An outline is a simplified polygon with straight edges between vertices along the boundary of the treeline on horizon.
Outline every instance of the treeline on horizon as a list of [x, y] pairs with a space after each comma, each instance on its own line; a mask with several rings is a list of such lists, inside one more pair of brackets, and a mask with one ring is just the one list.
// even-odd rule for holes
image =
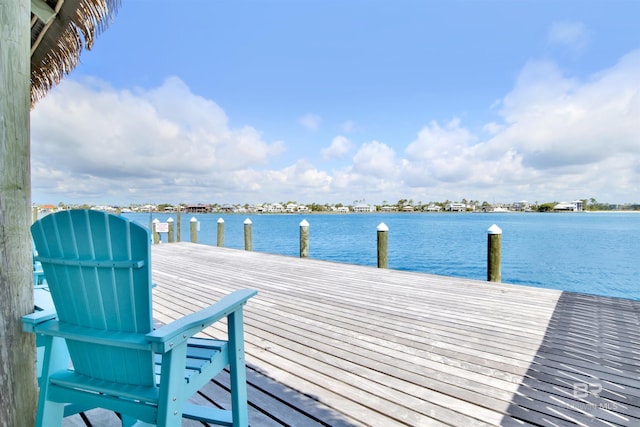
[[[206, 203], [195, 204], [185, 203], [173, 204], [169, 203], [151, 204], [131, 204], [127, 206], [111, 206], [116, 209], [127, 209], [138, 210], [143, 206], [155, 206], [154, 211], [162, 211], [174, 209], [179, 206], [183, 208], [198, 206], [206, 207], [208, 211], [217, 212], [233, 209], [249, 209], [256, 206], [265, 206], [279, 204], [285, 207], [290, 205], [305, 206], [309, 212], [330, 212], [342, 207], [352, 208], [356, 206], [366, 204], [364, 200], [355, 200], [352, 204], [334, 203], [336, 204], [326, 203], [322, 204], [318, 203], [300, 204], [292, 200], [285, 202], [265, 202], [261, 204], [232, 204]], [[481, 202], [474, 200], [463, 199], [458, 202], [454, 202], [447, 200], [443, 202], [415, 202], [411, 199], [400, 199], [394, 203], [383, 200], [381, 204], [367, 204], [375, 207], [377, 211], [381, 211], [383, 207], [390, 207], [402, 212], [406, 207], [411, 207], [415, 211], [425, 211], [430, 207], [438, 206], [443, 210], [452, 203], [460, 203], [466, 205], [466, 210], [470, 211], [494, 208], [512, 208], [516, 203], [496, 203], [492, 204], [486, 201]], [[640, 211], [640, 203], [615, 204], [598, 202], [594, 197], [590, 199], [581, 199], [585, 211]], [[560, 202], [554, 201], [540, 203], [536, 202], [528, 203], [527, 210], [537, 212], [551, 212]], [[60, 202], [57, 207], [63, 209], [89, 209], [97, 206], [87, 204], [71, 205]]]

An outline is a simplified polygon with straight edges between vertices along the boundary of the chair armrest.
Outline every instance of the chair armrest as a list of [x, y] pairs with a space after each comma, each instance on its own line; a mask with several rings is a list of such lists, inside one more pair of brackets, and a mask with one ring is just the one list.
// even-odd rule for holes
[[25, 323], [25, 317], [33, 315], [23, 316], [23, 329], [28, 332], [62, 338], [82, 342], [115, 347], [142, 350], [151, 350], [151, 344], [145, 339], [146, 334], [123, 332], [115, 332], [77, 326], [67, 324], [56, 319], [54, 311], [54, 318], [34, 324], [31, 329], [26, 329]]
[[155, 352], [164, 353], [201, 331], [210, 325], [240, 309], [249, 299], [257, 294], [256, 290], [243, 289], [226, 296], [216, 303], [195, 313], [186, 316], [160, 328], [146, 335], [146, 339], [151, 343]]
[[53, 319], [57, 319], [57, 314], [55, 310], [42, 310], [26, 315], [22, 316], [23, 330], [25, 332], [29, 332], [33, 333], [38, 325]]

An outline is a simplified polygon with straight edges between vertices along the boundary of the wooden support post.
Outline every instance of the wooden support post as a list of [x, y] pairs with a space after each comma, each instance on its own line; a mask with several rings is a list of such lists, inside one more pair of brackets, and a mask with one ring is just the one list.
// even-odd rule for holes
[[378, 268], [388, 268], [388, 234], [389, 228], [382, 221], [377, 227], [377, 262]]
[[197, 243], [197, 242], [198, 220], [194, 217], [192, 217], [190, 221], [190, 232], [191, 242], [193, 243]]
[[223, 247], [224, 245], [224, 219], [220, 217], [217, 221], [217, 246], [219, 247]]
[[308, 257], [309, 253], [309, 224], [306, 220], [302, 220], [299, 225], [300, 229], [300, 258], [304, 258]]
[[178, 205], [178, 209], [176, 215], [177, 216], [176, 221], [176, 240], [177, 242], [181, 242], [181, 209], [180, 205]]
[[168, 226], [168, 235], [167, 242], [169, 243], [173, 243], [174, 241], [174, 222], [173, 218], [169, 217], [167, 220]]
[[39, 210], [37, 206], [33, 206], [32, 211], [32, 222], [36, 222], [38, 219], [38, 210]]
[[157, 230], [157, 225], [160, 221], [157, 218], [152, 221], [152, 238], [153, 244], [158, 244], [160, 241], [160, 236]]
[[34, 425], [37, 399], [35, 336], [22, 331], [21, 316], [33, 312], [34, 304], [32, 249], [29, 227], [31, 223], [30, 142], [30, 0], [2, 0], [0, 4], [0, 302], [0, 335], [2, 339], [0, 355], [0, 425], [15, 426]]
[[488, 230], [488, 243], [487, 266], [487, 280], [494, 282], [501, 282], [501, 246], [502, 230], [494, 223]]
[[252, 222], [248, 217], [244, 222], [244, 244], [245, 250], [250, 251], [252, 250]]
[[57, 12], [46, 4], [44, 0], [31, 0], [31, 12], [35, 15], [45, 24], [47, 24], [56, 16]]

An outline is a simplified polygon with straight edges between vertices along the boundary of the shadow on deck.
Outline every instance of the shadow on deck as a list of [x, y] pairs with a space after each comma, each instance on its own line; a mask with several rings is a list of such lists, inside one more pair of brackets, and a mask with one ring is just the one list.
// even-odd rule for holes
[[558, 301], [543, 341], [507, 412], [512, 417], [543, 426], [573, 425], [604, 426], [618, 425], [633, 426], [640, 425], [640, 321], [639, 317], [640, 301], [601, 297], [591, 295], [563, 292]]
[[[341, 414], [325, 406], [315, 397], [289, 387], [270, 378], [263, 373], [260, 368], [252, 365], [247, 365], [247, 381], [249, 400], [249, 422], [251, 427], [284, 426], [298, 426], [353, 427], [357, 425], [349, 421]], [[230, 388], [228, 372], [225, 371], [204, 387], [190, 400], [200, 405], [226, 409], [230, 407]], [[112, 412], [100, 409], [97, 409], [65, 418], [63, 427], [81, 427], [116, 426], [120, 424], [118, 415]], [[183, 420], [183, 427], [203, 426], [209, 424], [188, 420]]]
[[[316, 397], [294, 389], [272, 379], [256, 365], [247, 364], [247, 381], [249, 400], [249, 421], [251, 426], [320, 426], [351, 427], [357, 425], [350, 422], [341, 414], [325, 406]], [[193, 400], [202, 405], [210, 405], [220, 408], [230, 408], [230, 385], [226, 373], [220, 375], [202, 389]]]

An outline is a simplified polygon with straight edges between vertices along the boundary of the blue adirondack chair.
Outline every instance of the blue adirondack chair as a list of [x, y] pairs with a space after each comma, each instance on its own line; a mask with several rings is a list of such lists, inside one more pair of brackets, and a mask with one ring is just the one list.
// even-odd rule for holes
[[36, 261], [35, 256], [37, 255], [35, 245], [33, 245], [33, 252], [34, 256], [33, 263], [33, 271], [34, 285], [36, 288], [46, 285], [46, 281], [44, 276], [44, 272], [40, 262]]
[[[154, 330], [152, 320], [150, 235], [145, 228], [121, 217], [91, 210], [73, 210], [50, 214], [32, 225], [32, 234], [55, 307], [55, 311], [40, 311], [23, 317], [24, 330], [40, 335], [45, 340], [45, 348], [36, 426], [59, 426], [65, 413], [99, 407], [121, 413], [124, 426], [134, 421], [162, 426], [180, 426], [182, 417], [229, 426], [247, 426], [248, 419], [243, 333], [243, 305], [257, 292], [253, 290], [237, 290], [209, 307]], [[222, 410], [190, 404], [188, 399], [228, 365], [230, 373], [231, 385], [231, 410]], [[226, 319], [228, 333], [223, 341], [193, 337], [212, 323]], [[74, 367], [61, 369], [56, 347], [66, 344]]]

